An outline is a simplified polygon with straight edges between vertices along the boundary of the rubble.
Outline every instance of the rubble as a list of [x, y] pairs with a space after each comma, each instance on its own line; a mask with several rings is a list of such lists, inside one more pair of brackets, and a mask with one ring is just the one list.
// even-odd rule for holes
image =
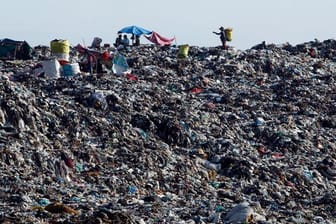
[[[0, 223], [236, 223], [335, 223], [336, 167], [336, 94], [335, 76], [336, 72], [336, 40], [327, 40], [322, 42], [314, 41], [294, 46], [288, 45], [262, 45], [243, 51], [232, 48], [223, 51], [220, 47], [190, 47], [187, 58], [178, 58], [179, 47], [157, 47], [153, 45], [141, 45], [117, 53], [115, 49], [109, 49], [112, 57], [117, 54], [124, 55], [131, 70], [127, 75], [114, 74], [107, 66], [105, 73], [83, 74], [54, 78], [34, 73], [37, 65], [48, 56], [40, 55], [31, 60], [23, 61], [0, 61], [0, 136], [1, 192]], [[71, 56], [75, 58], [76, 52], [70, 52]]]

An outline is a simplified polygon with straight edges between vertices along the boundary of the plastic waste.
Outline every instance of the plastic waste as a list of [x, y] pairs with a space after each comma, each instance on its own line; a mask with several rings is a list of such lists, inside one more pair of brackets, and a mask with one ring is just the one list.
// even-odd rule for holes
[[69, 61], [70, 45], [69, 41], [68, 40], [64, 40], [56, 39], [50, 42], [50, 46], [52, 54], [52, 56], [56, 56], [58, 58], [56, 59], [62, 60]]
[[188, 56], [189, 50], [189, 46], [188, 44], [184, 44], [184, 45], [179, 46], [179, 50], [178, 55], [179, 58], [187, 58]]
[[[31, 60], [0, 61], [1, 96], [0, 119], [0, 163], [1, 169], [0, 188], [1, 206], [0, 222], [9, 223], [119, 223], [221, 223], [238, 221], [254, 223], [335, 223], [335, 121], [335, 106], [334, 85], [336, 70], [336, 40], [325, 40], [295, 45], [276, 45], [268, 44], [245, 50], [230, 48], [225, 52], [219, 47], [189, 47], [188, 60], [182, 60], [176, 57], [179, 50], [177, 46], [161, 47], [150, 45], [141, 45], [122, 52], [132, 73], [113, 75], [101, 72], [83, 73], [69, 77], [49, 78], [34, 70], [42, 67], [43, 61], [49, 60], [48, 49]], [[85, 70], [85, 59], [78, 51], [87, 49], [71, 49], [69, 64], [77, 63]], [[105, 50], [112, 56], [118, 53], [114, 47], [98, 51], [91, 51], [92, 59], [102, 57]], [[315, 47], [319, 53], [313, 57], [306, 50]], [[200, 93], [192, 93], [193, 88], [203, 89]], [[136, 76], [138, 81], [127, 79]]]
[[44, 61], [42, 62], [43, 70], [44, 73], [46, 77], [53, 79], [55, 79], [60, 78], [60, 74], [61, 66], [57, 59], [50, 59], [52, 60]]

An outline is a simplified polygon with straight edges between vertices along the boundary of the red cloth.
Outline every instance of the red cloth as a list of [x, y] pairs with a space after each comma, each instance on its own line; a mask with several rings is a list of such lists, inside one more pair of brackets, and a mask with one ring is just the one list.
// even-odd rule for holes
[[197, 87], [193, 87], [195, 88], [191, 89], [191, 92], [195, 94], [198, 94], [202, 92], [202, 89]]
[[153, 43], [154, 43], [161, 46], [171, 45], [174, 40], [175, 40], [175, 36], [174, 38], [167, 38], [163, 37], [157, 33], [153, 31], [151, 35], [149, 36], [150, 37], [146, 36], [147, 39]]
[[110, 56], [108, 52], [106, 50], [102, 55], [102, 56], [105, 61], [109, 60]]
[[66, 158], [64, 162], [65, 162], [65, 163], [69, 168], [73, 168], [74, 167], [74, 163], [72, 159], [70, 158]]
[[130, 74], [126, 74], [126, 78], [129, 80], [134, 81], [138, 81], [138, 77], [136, 75]]

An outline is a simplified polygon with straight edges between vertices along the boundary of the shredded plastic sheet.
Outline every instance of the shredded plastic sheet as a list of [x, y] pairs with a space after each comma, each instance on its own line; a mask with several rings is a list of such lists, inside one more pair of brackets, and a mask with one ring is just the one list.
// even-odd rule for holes
[[175, 39], [175, 37], [173, 38], [167, 38], [160, 35], [156, 32], [153, 31], [151, 35], [150, 36], [146, 36], [147, 39], [153, 43], [154, 43], [161, 46], [171, 45]]

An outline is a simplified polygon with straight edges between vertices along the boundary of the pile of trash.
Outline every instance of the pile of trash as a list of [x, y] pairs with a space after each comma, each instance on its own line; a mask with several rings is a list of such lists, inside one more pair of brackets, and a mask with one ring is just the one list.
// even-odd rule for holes
[[[336, 176], [336, 40], [327, 40], [322, 42], [314, 41], [294, 46], [286, 45], [261, 44], [244, 51], [233, 49], [223, 50], [219, 47], [202, 47], [190, 46], [187, 57], [178, 58], [178, 46], [160, 47], [152, 45], [142, 45], [119, 52], [108, 48], [108, 55], [99, 72], [83, 72], [83, 67], [75, 66], [77, 74], [49, 76], [44, 73], [43, 65], [48, 49], [44, 49], [31, 60], [10, 60], [0, 61], [0, 104], [0, 162], [1, 166], [0, 193], [0, 223], [189, 223], [336, 223]], [[128, 67], [126, 74], [115, 74], [112, 65], [118, 55], [122, 55]], [[70, 57], [81, 59], [77, 48], [69, 52]]]

